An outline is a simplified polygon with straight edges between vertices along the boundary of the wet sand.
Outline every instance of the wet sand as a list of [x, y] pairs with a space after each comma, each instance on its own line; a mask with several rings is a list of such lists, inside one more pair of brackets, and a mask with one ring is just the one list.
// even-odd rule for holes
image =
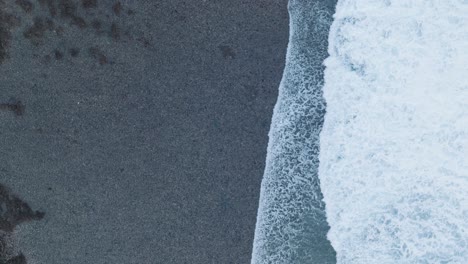
[[15, 252], [22, 252], [30, 263], [250, 263], [261, 179], [263, 173], [270, 122], [284, 65], [288, 35], [287, 0], [164, 1], [42, 0], [0, 1], [0, 182], [33, 210], [45, 213], [40, 220], [23, 222], [14, 227]]

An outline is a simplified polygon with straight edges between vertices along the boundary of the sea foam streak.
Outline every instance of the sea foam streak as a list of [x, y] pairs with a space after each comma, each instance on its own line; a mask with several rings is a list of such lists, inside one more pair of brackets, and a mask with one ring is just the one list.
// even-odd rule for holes
[[275, 107], [269, 136], [270, 138], [264, 176], [262, 186], [253, 251], [252, 262], [256, 264], [267, 263], [335, 263], [335, 253], [326, 237], [328, 226], [325, 217], [324, 206], [317, 176], [318, 164], [319, 133], [322, 126], [325, 107], [322, 95], [324, 60], [327, 56], [327, 45], [328, 31], [331, 24], [335, 1], [290, 0], [289, 4], [290, 20], [290, 37], [284, 74], [280, 85], [278, 101]]
[[324, 95], [328, 106], [321, 135], [319, 176], [326, 206], [327, 219], [331, 227], [328, 236], [337, 252], [337, 263], [467, 263], [468, 257], [468, 44], [468, 0], [343, 0], [338, 3], [334, 21], [330, 30], [329, 45], [330, 58], [326, 60]]

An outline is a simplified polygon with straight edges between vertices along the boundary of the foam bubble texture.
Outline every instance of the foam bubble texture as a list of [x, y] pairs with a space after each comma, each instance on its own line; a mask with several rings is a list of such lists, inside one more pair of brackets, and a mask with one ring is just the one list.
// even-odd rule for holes
[[263, 263], [335, 263], [335, 253], [326, 237], [328, 229], [318, 178], [318, 161], [319, 135], [325, 111], [325, 105], [322, 95], [324, 60], [327, 56], [327, 44], [328, 32], [332, 19], [334, 1], [291, 0], [289, 4], [290, 20], [290, 36], [285, 69], [280, 87], [278, 100], [275, 107], [269, 135], [269, 141], [265, 171], [262, 185], [253, 250], [252, 263], [258, 264]]
[[321, 135], [319, 176], [326, 206], [327, 219], [331, 227], [328, 236], [337, 252], [337, 263], [468, 263], [468, 32], [468, 0], [342, 0], [338, 3], [329, 38], [329, 57], [326, 61], [324, 96], [328, 106]]

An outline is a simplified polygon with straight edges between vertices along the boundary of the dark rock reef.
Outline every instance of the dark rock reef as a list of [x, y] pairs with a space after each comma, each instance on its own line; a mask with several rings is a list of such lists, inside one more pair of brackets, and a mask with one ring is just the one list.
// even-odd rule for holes
[[[49, 63], [54, 56], [57, 61], [67, 58], [71, 61], [80, 55], [75, 52], [69, 55], [57, 56], [55, 50], [60, 47], [69, 50], [86, 49], [86, 47], [69, 46], [63, 47], [64, 43], [80, 43], [72, 39], [85, 37], [94, 38], [108, 38], [115, 43], [137, 45], [147, 48], [151, 46], [150, 40], [140, 32], [132, 32], [126, 21], [131, 20], [135, 12], [120, 1], [114, 1], [110, 0], [105, 3], [101, 3], [97, 0], [15, 0], [10, 1], [0, 0], [0, 65], [9, 58], [9, 54], [12, 38], [17, 37], [13, 32], [20, 32], [22, 37], [31, 43], [34, 50], [44, 46], [51, 47], [50, 54], [44, 55], [44, 62]], [[88, 58], [100, 65], [112, 64], [113, 60], [101, 52], [106, 58], [105, 63], [101, 56], [95, 56], [95, 54], [89, 54]], [[94, 48], [97, 44], [89, 48]]]
[[23, 104], [20, 100], [13, 99], [9, 99], [11, 100], [7, 103], [0, 103], [0, 110], [9, 111], [13, 112], [16, 116], [21, 116], [23, 115], [25, 110], [25, 106]]
[[8, 188], [1, 184], [0, 185], [0, 264], [23, 264], [27, 263], [25, 256], [20, 252], [16, 253], [11, 241], [13, 241], [12, 234], [16, 226], [24, 222], [38, 220], [42, 219], [46, 213], [32, 210], [29, 205], [11, 192]]

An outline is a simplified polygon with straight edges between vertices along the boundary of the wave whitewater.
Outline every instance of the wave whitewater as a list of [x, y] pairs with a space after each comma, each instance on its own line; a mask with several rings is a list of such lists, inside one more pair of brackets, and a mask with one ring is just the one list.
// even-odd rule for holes
[[331, 24], [335, 1], [289, 0], [290, 24], [290, 37], [286, 59], [286, 64], [279, 90], [279, 96], [275, 107], [270, 131], [265, 172], [262, 184], [252, 258], [252, 264], [273, 263], [335, 263], [335, 253], [326, 237], [329, 228], [325, 218], [324, 205], [317, 174], [318, 164], [319, 135], [323, 122], [325, 106], [322, 94], [324, 61], [327, 56], [327, 45], [328, 31]]
[[465, 263], [468, 259], [468, 98], [468, 1], [458, 0], [433, 1], [427, 0], [398, 1], [394, 0], [339, 0], [329, 38], [329, 57], [326, 61], [324, 96], [328, 107], [320, 140], [320, 156], [319, 177], [326, 207], [327, 220], [331, 227], [328, 237], [337, 253], [337, 263]]

